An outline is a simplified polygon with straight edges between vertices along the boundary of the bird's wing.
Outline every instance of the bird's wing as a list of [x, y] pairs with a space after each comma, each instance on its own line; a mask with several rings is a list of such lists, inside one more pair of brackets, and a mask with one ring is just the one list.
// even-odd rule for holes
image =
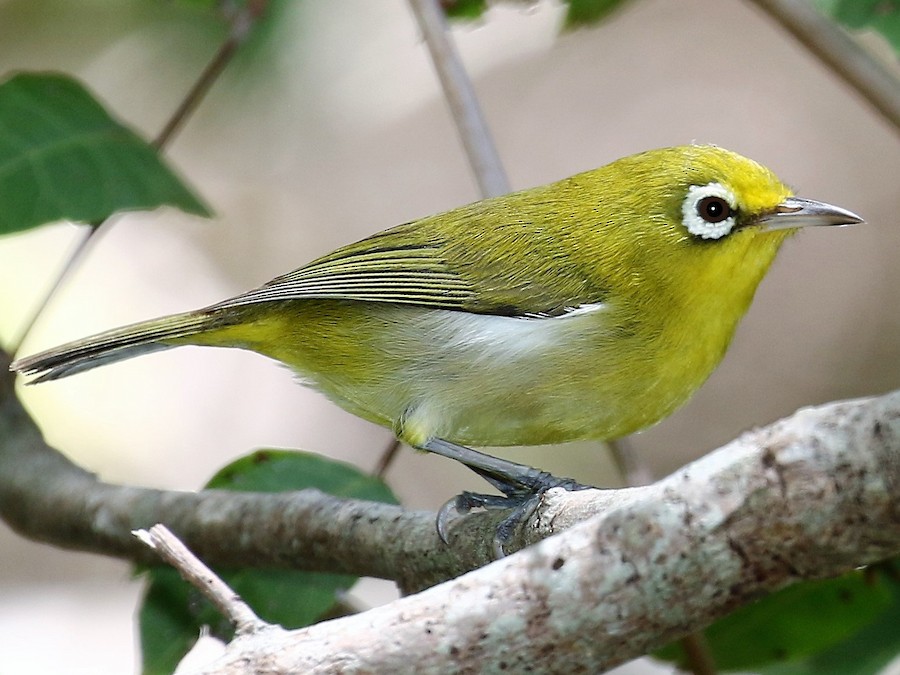
[[[573, 269], [562, 250], [548, 250], [548, 246], [559, 248], [562, 243], [547, 235], [542, 227], [531, 227], [520, 218], [487, 227], [472, 222], [484, 208], [477, 204], [456, 211], [453, 226], [436, 229], [427, 219], [398, 226], [337, 250], [260, 287], [214, 306], [224, 308], [267, 302], [317, 298], [393, 303], [508, 316], [557, 316], [586, 305], [595, 305], [603, 301], [603, 292], [587, 282], [588, 276]], [[496, 220], [496, 212], [488, 215], [491, 221]]]

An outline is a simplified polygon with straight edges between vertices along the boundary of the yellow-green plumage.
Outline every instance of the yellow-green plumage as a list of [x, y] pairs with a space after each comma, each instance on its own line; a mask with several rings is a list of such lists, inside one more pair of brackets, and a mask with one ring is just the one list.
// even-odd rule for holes
[[[719, 363], [757, 287], [792, 228], [774, 229], [761, 224], [790, 210], [791, 192], [767, 169], [734, 153], [710, 146], [687, 146], [651, 151], [548, 185], [488, 200], [403, 225], [342, 248], [260, 288], [205, 309], [113, 331], [19, 361], [14, 368], [52, 379], [137, 353], [186, 343], [249, 348], [288, 364], [308, 383], [354, 414], [390, 428], [412, 445], [421, 446], [432, 437], [472, 445], [538, 444], [619, 437], [655, 423], [683, 404]], [[734, 228], [722, 237], [705, 239], [687, 231], [683, 209], [691, 186], [712, 186], [733, 197]], [[824, 225], [859, 221], [833, 217]]]

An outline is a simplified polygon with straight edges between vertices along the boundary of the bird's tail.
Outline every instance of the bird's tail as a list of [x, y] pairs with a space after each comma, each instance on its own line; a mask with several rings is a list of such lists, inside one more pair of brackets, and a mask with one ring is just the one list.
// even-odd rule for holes
[[200, 311], [174, 315], [130, 325], [71, 342], [31, 356], [15, 360], [9, 368], [21, 374], [37, 375], [29, 384], [58, 379], [103, 365], [147, 353], [158, 351], [189, 342], [181, 339], [214, 329], [223, 323], [222, 318], [215, 313]]

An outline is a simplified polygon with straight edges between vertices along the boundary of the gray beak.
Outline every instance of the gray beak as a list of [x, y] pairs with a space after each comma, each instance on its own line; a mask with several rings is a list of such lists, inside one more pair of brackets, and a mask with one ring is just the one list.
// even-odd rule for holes
[[789, 197], [776, 207], [774, 211], [762, 215], [756, 219], [755, 225], [759, 225], [768, 230], [789, 229], [810, 226], [843, 226], [857, 224], [865, 222], [861, 217], [845, 209], [822, 202], [796, 197]]

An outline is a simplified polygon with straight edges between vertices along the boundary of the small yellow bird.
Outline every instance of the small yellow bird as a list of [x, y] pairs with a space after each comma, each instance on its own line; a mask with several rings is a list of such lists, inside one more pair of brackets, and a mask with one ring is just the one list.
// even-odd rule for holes
[[652, 150], [558, 182], [475, 203], [387, 230], [324, 256], [261, 287], [206, 308], [120, 328], [18, 360], [11, 367], [18, 372], [39, 375], [35, 382], [55, 379], [135, 355], [188, 344], [251, 349], [287, 364], [307, 383], [350, 412], [388, 428], [411, 446], [460, 459], [513, 498], [547, 487], [547, 475], [477, 453], [463, 446], [533, 445], [620, 437], [654, 424], [685, 402], [720, 362], [739, 321], [783, 242], [802, 226], [862, 223], [857, 215], [829, 204], [797, 198], [771, 171], [742, 156], [714, 146], [695, 145]]

